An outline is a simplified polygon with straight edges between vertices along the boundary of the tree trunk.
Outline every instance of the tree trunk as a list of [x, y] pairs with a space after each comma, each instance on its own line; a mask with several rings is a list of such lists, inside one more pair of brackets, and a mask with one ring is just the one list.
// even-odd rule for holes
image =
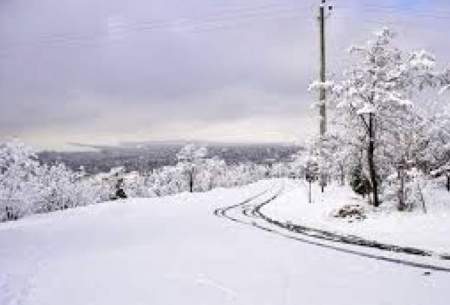
[[447, 174], [447, 189], [449, 193], [450, 191], [450, 174]]
[[371, 112], [369, 115], [369, 137], [368, 152], [367, 156], [368, 160], [369, 173], [372, 186], [373, 204], [376, 207], [378, 207], [380, 203], [379, 201], [378, 192], [378, 187], [376, 170], [374, 160], [375, 143], [374, 116]]
[[192, 193], [193, 191], [193, 187], [194, 183], [193, 178], [193, 171], [190, 171], [189, 174], [189, 192]]
[[399, 184], [398, 195], [398, 210], [401, 211], [407, 210], [406, 209], [404, 181], [404, 172], [403, 165], [401, 165], [401, 166], [398, 170], [398, 177], [400, 185]]

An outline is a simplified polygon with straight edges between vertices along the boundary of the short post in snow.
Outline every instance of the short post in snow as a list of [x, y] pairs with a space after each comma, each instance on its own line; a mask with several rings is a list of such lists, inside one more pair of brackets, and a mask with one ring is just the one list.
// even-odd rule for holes
[[319, 176], [319, 171], [318, 164], [313, 159], [309, 159], [306, 163], [305, 170], [305, 179], [309, 184], [309, 203], [312, 203], [312, 182], [318, 180]]
[[309, 203], [312, 203], [312, 183], [314, 179], [314, 178], [312, 174], [307, 168], [305, 175], [305, 180], [308, 182], [309, 186], [308, 197]]
[[313, 182], [309, 181], [309, 203], [312, 203], [312, 192], [311, 187], [312, 183]]

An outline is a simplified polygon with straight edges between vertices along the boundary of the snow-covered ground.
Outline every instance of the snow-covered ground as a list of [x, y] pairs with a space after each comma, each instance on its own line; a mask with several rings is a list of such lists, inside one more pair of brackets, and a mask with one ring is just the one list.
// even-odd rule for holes
[[[266, 214], [276, 219], [342, 234], [349, 234], [394, 245], [415, 247], [440, 253], [450, 253], [450, 194], [443, 188], [430, 188], [424, 194], [428, 211], [425, 215], [420, 208], [412, 212], [399, 212], [393, 208], [382, 208], [374, 210], [348, 187], [341, 187], [337, 185], [333, 185], [327, 188], [326, 192], [322, 195], [316, 183], [312, 188], [312, 204], [308, 204], [308, 185], [303, 181], [287, 181], [286, 186], [286, 191], [276, 200], [261, 210]], [[366, 208], [367, 219], [360, 221], [350, 221], [345, 219], [332, 217], [336, 210], [346, 204], [359, 204]]]
[[[67, 305], [83, 304], [122, 305], [146, 304], [157, 305], [211, 305], [230, 304], [261, 305], [318, 304], [329, 305], [369, 304], [447, 305], [450, 298], [450, 273], [433, 272], [428, 276], [424, 275], [424, 270], [353, 255], [287, 239], [267, 232], [213, 216], [214, 209], [238, 203], [281, 182], [273, 179], [234, 189], [218, 189], [207, 193], [183, 194], [164, 198], [132, 200], [108, 203], [44, 215], [38, 215], [0, 225], [0, 304]], [[298, 205], [303, 204], [304, 196], [295, 185], [288, 185], [280, 203], [290, 198]]]

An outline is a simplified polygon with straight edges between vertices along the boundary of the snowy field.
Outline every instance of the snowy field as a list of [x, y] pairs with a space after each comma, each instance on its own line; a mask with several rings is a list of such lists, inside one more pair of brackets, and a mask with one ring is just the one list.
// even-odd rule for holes
[[[208, 193], [184, 194], [155, 199], [138, 199], [103, 204], [42, 215], [36, 215], [14, 222], [0, 224], [0, 305], [7, 305], [87, 305], [124, 305], [150, 304], [155, 305], [217, 305], [226, 304], [265, 305], [314, 304], [329, 305], [369, 304], [448, 305], [450, 298], [450, 273], [433, 271], [430, 275], [424, 275], [425, 270], [357, 256], [288, 239], [266, 232], [213, 216], [214, 209], [238, 203], [281, 182], [273, 179], [234, 189], [217, 189]], [[302, 206], [306, 195], [295, 185], [287, 183], [284, 194], [267, 209], [276, 209], [277, 215], [296, 210], [286, 204], [291, 198], [293, 205]]]
[[[424, 194], [428, 211], [425, 215], [419, 207], [414, 212], [398, 212], [394, 207], [390, 208], [382, 205], [380, 209], [376, 210], [368, 206], [361, 196], [356, 195], [349, 187], [342, 187], [335, 185], [328, 187], [323, 197], [317, 185], [313, 185], [312, 194], [313, 204], [308, 204], [308, 185], [303, 181], [288, 181], [284, 193], [269, 205], [262, 209], [264, 213], [276, 219], [342, 234], [349, 234], [358, 236], [368, 239], [390, 244], [420, 248], [440, 253], [450, 254], [450, 195], [444, 188], [430, 188]], [[365, 207], [367, 219], [360, 221], [351, 221], [333, 217], [334, 212], [340, 207], [347, 204], [359, 204]]]

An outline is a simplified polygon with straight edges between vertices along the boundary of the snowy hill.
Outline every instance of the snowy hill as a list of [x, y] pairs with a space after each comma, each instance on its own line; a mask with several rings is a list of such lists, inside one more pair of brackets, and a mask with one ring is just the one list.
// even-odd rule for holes
[[429, 275], [423, 275], [426, 270], [349, 254], [281, 237], [271, 233], [216, 217], [213, 213], [215, 209], [239, 203], [266, 190], [266, 197], [283, 183], [279, 180], [269, 180], [234, 189], [217, 189], [206, 193], [184, 194], [154, 199], [135, 199], [107, 203], [42, 215], [36, 215], [0, 225], [0, 305], [61, 305], [102, 304], [106, 305], [141, 304], [163, 305], [178, 304], [207, 305], [236, 304], [256, 305], [321, 304], [325, 305], [372, 304], [447, 305], [450, 298], [450, 273], [434, 271]]

